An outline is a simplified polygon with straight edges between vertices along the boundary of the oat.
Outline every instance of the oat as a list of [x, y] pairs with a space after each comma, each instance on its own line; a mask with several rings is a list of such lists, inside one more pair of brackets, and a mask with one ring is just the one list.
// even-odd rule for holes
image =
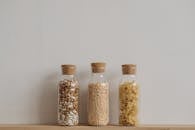
[[89, 87], [88, 100], [88, 121], [89, 125], [107, 125], [109, 121], [109, 87], [108, 83], [97, 83], [95, 84], [91, 83], [93, 84], [89, 84], [88, 89]]

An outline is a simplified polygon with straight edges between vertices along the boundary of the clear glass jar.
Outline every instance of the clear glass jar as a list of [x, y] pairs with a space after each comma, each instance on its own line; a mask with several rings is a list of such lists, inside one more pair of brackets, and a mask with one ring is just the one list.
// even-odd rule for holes
[[105, 67], [105, 63], [97, 62], [99, 63], [93, 63], [91, 64], [92, 68], [92, 74], [90, 82], [89, 80], [88, 91], [88, 124], [96, 126], [107, 125], [109, 121], [109, 84], [105, 77], [104, 76]]
[[138, 86], [136, 82], [136, 75], [135, 77], [136, 71], [136, 65], [130, 64], [124, 64], [126, 65], [122, 65], [123, 76], [121, 81], [119, 85], [119, 108], [120, 112], [119, 119], [119, 124], [122, 125], [136, 126], [138, 123], [138, 96], [139, 98], [138, 91]]
[[74, 74], [75, 72], [76, 67], [73, 65], [62, 65], [62, 75], [61, 79], [59, 83], [58, 90], [58, 124], [60, 125], [69, 126], [78, 125], [79, 121], [79, 85], [77, 80]]

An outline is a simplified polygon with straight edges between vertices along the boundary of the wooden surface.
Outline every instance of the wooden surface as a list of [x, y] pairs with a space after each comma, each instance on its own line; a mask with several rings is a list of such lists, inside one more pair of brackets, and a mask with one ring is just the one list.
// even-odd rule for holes
[[53, 125], [0, 125], [0, 130], [98, 130], [96, 129], [103, 130], [121, 130], [195, 130], [195, 125], [180, 125], [182, 126], [177, 125], [173, 126], [174, 125], [170, 126], [162, 125], [164, 126], [154, 125], [146, 125], [135, 127], [116, 126], [113, 126], [115, 125], [97, 127], [91, 126], [83, 126], [85, 125], [80, 126], [76, 126], [68, 127]]

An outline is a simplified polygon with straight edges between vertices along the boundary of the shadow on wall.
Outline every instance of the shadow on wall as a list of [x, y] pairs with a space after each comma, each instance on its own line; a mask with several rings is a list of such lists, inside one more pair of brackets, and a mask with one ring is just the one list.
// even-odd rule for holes
[[118, 123], [119, 113], [119, 107], [117, 107], [118, 105], [118, 86], [117, 86], [119, 83], [119, 78], [117, 73], [113, 71], [109, 71], [111, 72], [106, 76], [108, 80], [110, 85], [109, 88], [110, 89], [109, 93], [110, 91], [109, 96], [109, 116], [110, 120], [109, 122], [113, 123], [111, 124], [116, 124]]
[[[36, 87], [40, 88], [33, 91], [38, 93], [35, 94], [39, 96], [37, 98], [36, 96], [36, 101], [35, 105], [37, 108], [36, 114], [37, 122], [41, 124], [57, 124], [57, 102], [58, 96], [57, 98], [58, 87], [58, 83], [60, 79], [61, 74], [60, 76], [56, 71], [45, 76], [41, 81], [41, 83]], [[88, 71], [81, 71], [76, 75], [80, 85], [80, 92], [79, 117], [79, 122], [82, 123], [87, 123], [87, 87], [88, 89], [87, 85], [89, 80], [89, 74], [86, 72]]]
[[82, 123], [87, 123], [87, 105], [88, 89], [89, 74], [90, 75], [87, 71], [82, 70], [84, 71], [79, 72], [77, 76], [79, 76], [76, 78], [78, 78], [80, 86], [79, 85], [80, 89], [80, 102], [79, 106], [80, 104], [79, 109], [79, 122]]
[[[86, 70], [87, 71], [82, 70], [84, 71], [79, 72], [77, 76], [78, 76], [78, 78], [80, 86], [80, 113], [79, 117], [80, 123], [85, 123], [89, 122], [87, 120], [88, 115], [87, 111], [87, 107], [88, 91], [88, 83], [90, 79], [90, 74], [92, 73]], [[109, 105], [110, 107], [110, 113], [109, 111], [110, 122], [118, 124], [118, 108], [112, 106], [118, 106], [118, 86], [115, 85], [119, 83], [118, 74], [117, 74], [114, 72], [107, 75], [106, 76], [110, 84], [110, 95], [109, 93], [110, 99]]]
[[38, 112], [39, 110], [39, 122], [41, 123], [52, 124], [56, 124], [57, 122], [57, 89], [59, 78], [58, 74], [59, 73], [55, 72], [48, 75], [43, 79], [39, 89], [40, 91], [40, 95], [38, 100], [39, 102], [38, 106], [39, 106]]

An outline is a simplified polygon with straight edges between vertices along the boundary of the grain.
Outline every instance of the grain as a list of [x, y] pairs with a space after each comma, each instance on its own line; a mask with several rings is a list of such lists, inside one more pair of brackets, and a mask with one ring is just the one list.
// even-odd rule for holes
[[88, 98], [88, 121], [89, 125], [107, 125], [109, 121], [109, 87], [108, 83], [90, 83], [88, 87], [89, 89]]
[[77, 82], [76, 81], [72, 81], [64, 79], [65, 80], [60, 81], [59, 85], [58, 100], [58, 124], [63, 125], [71, 126], [72, 125], [77, 125], [79, 121], [78, 109], [79, 99], [79, 87]]

